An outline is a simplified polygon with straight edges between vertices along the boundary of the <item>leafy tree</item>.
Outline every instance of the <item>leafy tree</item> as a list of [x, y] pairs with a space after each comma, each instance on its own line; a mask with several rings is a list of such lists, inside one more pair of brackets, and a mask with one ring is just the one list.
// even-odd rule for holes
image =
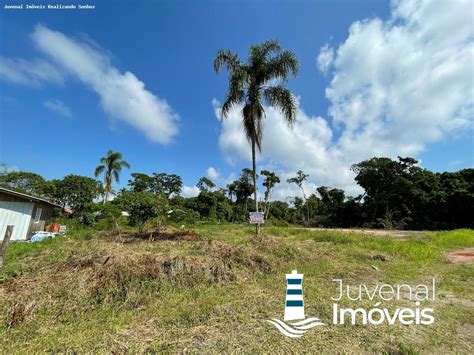
[[423, 173], [422, 169], [416, 166], [417, 161], [411, 158], [403, 158], [399, 157], [397, 162], [388, 158], [382, 157], [380, 158], [373, 158], [359, 163], [352, 166], [352, 170], [357, 174], [355, 178], [356, 182], [365, 189], [365, 197], [364, 202], [373, 222], [378, 220], [382, 227], [393, 227], [396, 220], [401, 221], [403, 216], [412, 218], [414, 195], [418, 195], [421, 191], [417, 187], [415, 182], [418, 176]]
[[44, 196], [44, 192], [46, 181], [43, 177], [37, 174], [29, 172], [17, 171], [12, 172], [7, 172], [0, 176], [0, 185], [4, 186], [11, 189], [24, 193], [39, 196]]
[[246, 220], [248, 213], [248, 206], [249, 198], [254, 192], [254, 186], [252, 182], [253, 170], [244, 167], [238, 180], [236, 180], [227, 186], [228, 193], [232, 202], [232, 197], [235, 196], [235, 201], [234, 208], [233, 219], [242, 221]]
[[289, 206], [287, 202], [280, 201], [276, 200], [278, 201], [271, 201], [270, 203], [271, 207], [271, 211], [269, 208], [269, 218], [273, 217], [277, 220], [286, 221], [288, 220], [288, 217], [290, 210]]
[[134, 191], [153, 191], [153, 187], [154, 181], [152, 177], [146, 174], [142, 173], [133, 173], [131, 174], [132, 178], [128, 182], [128, 186]]
[[74, 212], [80, 212], [86, 204], [92, 203], [94, 199], [98, 198], [104, 190], [99, 181], [93, 179], [88, 177], [70, 174], [66, 176], [61, 180], [52, 180], [49, 185], [53, 187], [51, 191], [53, 199], [64, 207], [69, 206]]
[[334, 188], [330, 188], [325, 186], [317, 187], [317, 191], [321, 197], [322, 211], [320, 211], [324, 214], [327, 221], [327, 226], [335, 226], [339, 225], [343, 223], [342, 216], [344, 208], [345, 194], [343, 190]]
[[128, 212], [129, 216], [128, 219], [131, 226], [138, 226], [140, 232], [142, 232], [146, 222], [158, 215], [159, 200], [156, 194], [146, 191], [135, 191], [121, 190], [120, 192], [114, 200], [113, 203], [118, 206], [124, 211]]
[[132, 190], [137, 191], [148, 191], [157, 194], [162, 193], [166, 195], [168, 199], [173, 195], [178, 195], [181, 191], [183, 183], [181, 177], [175, 174], [159, 173], [153, 173], [152, 176], [142, 173], [132, 173], [132, 179], [128, 183]]
[[95, 177], [97, 177], [103, 173], [104, 173], [104, 202], [105, 204], [108, 200], [109, 195], [113, 193], [113, 181], [119, 182], [120, 173], [123, 167], [130, 168], [129, 163], [123, 160], [121, 152], [114, 152], [111, 150], [109, 150], [106, 157], [101, 158], [100, 161], [101, 164], [95, 169]]
[[205, 177], [201, 177], [197, 184], [196, 185], [202, 193], [202, 191], [211, 191], [216, 186], [209, 178]]
[[356, 173], [355, 181], [365, 189], [363, 209], [367, 220], [371, 225], [388, 228], [445, 228], [468, 227], [473, 226], [471, 212], [474, 208], [473, 173], [474, 169], [465, 169], [459, 172], [447, 173], [434, 173], [418, 167], [416, 159], [398, 157], [398, 161], [383, 157], [370, 159], [351, 166]]
[[274, 188], [276, 184], [280, 183], [280, 178], [274, 173], [267, 170], [261, 170], [261, 175], [265, 176], [265, 181], [264, 179], [263, 185], [266, 189], [264, 195], [264, 202], [265, 206], [264, 211], [265, 218], [268, 218], [268, 216], [270, 209], [271, 205], [269, 203], [273, 189]]
[[181, 177], [175, 174], [157, 173], [153, 173], [153, 186], [152, 191], [156, 193], [164, 193], [168, 199], [173, 195], [179, 195], [182, 189], [183, 184]]
[[[251, 145], [252, 155], [253, 178], [255, 209], [258, 212], [256, 160], [256, 148], [261, 151], [263, 128], [262, 120], [265, 114], [263, 104], [264, 100], [270, 105], [280, 109], [284, 119], [290, 124], [296, 119], [297, 106], [295, 98], [289, 90], [282, 85], [271, 85], [277, 80], [286, 81], [290, 75], [296, 75], [299, 69], [297, 59], [293, 53], [282, 49], [276, 41], [268, 41], [250, 47], [248, 62], [242, 62], [237, 55], [228, 50], [222, 50], [218, 52], [214, 61], [214, 68], [217, 73], [224, 67], [229, 71], [229, 89], [221, 110], [222, 117], [226, 118], [234, 106], [243, 105], [242, 116], [244, 131]], [[259, 235], [259, 227], [257, 223], [256, 232]]]
[[216, 185], [207, 177], [201, 177], [196, 186], [199, 188], [200, 192], [196, 200], [196, 206], [197, 210], [202, 217], [208, 218], [211, 220], [228, 220], [232, 213], [232, 208], [226, 196], [226, 191], [222, 189], [215, 190]]
[[[292, 178], [287, 179], [287, 182], [296, 184], [300, 189], [301, 190], [303, 195], [304, 201], [305, 203], [307, 200], [306, 195], [303, 186], [303, 184], [309, 176], [308, 174], [303, 173], [303, 171], [299, 170], [296, 176]], [[307, 214], [306, 221], [309, 222], [309, 214], [310, 216], [309, 204], [307, 204]]]

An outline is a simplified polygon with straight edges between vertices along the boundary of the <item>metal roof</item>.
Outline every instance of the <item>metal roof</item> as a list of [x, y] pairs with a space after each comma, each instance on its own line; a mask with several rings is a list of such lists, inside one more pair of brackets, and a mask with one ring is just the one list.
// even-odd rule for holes
[[10, 195], [22, 198], [26, 200], [31, 201], [42, 202], [51, 205], [55, 207], [62, 207], [60, 205], [42, 198], [37, 197], [29, 195], [15, 191], [0, 187], [0, 192], [3, 192]]

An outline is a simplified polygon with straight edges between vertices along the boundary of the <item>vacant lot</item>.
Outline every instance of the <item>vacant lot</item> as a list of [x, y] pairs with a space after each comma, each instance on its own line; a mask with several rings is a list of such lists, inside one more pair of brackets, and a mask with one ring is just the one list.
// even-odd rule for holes
[[[0, 339], [2, 351], [116, 351], [213, 352], [234, 351], [253, 352], [296, 351], [416, 353], [472, 353], [474, 333], [474, 266], [469, 262], [453, 262], [448, 253], [474, 247], [474, 232], [467, 230], [444, 232], [408, 234], [403, 237], [289, 228], [263, 228], [264, 237], [256, 239], [249, 227], [224, 225], [198, 226], [194, 231], [162, 234], [136, 234], [130, 231], [116, 243], [108, 233], [89, 230], [72, 230], [70, 236], [33, 244], [19, 243], [12, 244], [6, 259], [6, 266], [0, 273]], [[437, 298], [423, 305], [435, 308], [435, 321], [433, 325], [328, 326], [314, 328], [298, 339], [286, 338], [264, 320], [272, 318], [282, 319], [285, 294], [285, 274], [294, 269], [304, 274], [304, 289], [307, 315], [316, 315], [325, 323], [331, 323], [331, 297], [337, 293], [331, 279], [342, 278], [345, 283], [375, 285], [379, 283], [429, 284], [434, 276], [437, 283]], [[389, 308], [406, 305], [408, 301], [385, 305]], [[365, 300], [357, 305], [374, 306], [370, 301]]]

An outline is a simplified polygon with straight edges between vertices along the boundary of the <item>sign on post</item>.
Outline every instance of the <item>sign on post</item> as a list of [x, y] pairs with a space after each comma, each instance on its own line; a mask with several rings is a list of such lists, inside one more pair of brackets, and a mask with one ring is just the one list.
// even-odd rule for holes
[[250, 220], [250, 224], [264, 224], [264, 212], [250, 212], [249, 214]]

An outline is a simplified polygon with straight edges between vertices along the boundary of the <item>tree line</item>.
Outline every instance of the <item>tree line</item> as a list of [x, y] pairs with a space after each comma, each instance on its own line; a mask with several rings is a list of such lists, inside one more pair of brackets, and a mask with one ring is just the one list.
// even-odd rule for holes
[[[121, 211], [127, 211], [129, 223], [143, 228], [148, 221], [153, 220], [160, 226], [167, 221], [194, 223], [199, 220], [238, 222], [247, 222], [248, 212], [262, 210], [267, 220], [275, 224], [299, 224], [307, 226], [435, 229], [444, 228], [472, 227], [473, 197], [473, 169], [465, 169], [458, 172], [435, 173], [419, 167], [415, 159], [407, 157], [396, 160], [375, 157], [352, 166], [356, 182], [365, 190], [364, 194], [356, 197], [347, 196], [343, 190], [322, 186], [313, 191], [305, 191], [304, 184], [309, 175], [302, 171], [286, 181], [300, 188], [302, 197], [290, 197], [284, 201], [275, 201], [271, 199], [273, 188], [282, 181], [274, 172], [263, 170], [258, 173], [256, 163], [256, 152], [261, 151], [263, 136], [264, 103], [278, 109], [289, 126], [296, 120], [297, 104], [295, 97], [284, 85], [290, 77], [297, 75], [299, 68], [298, 60], [292, 52], [281, 48], [277, 41], [271, 40], [250, 47], [247, 60], [241, 60], [239, 56], [229, 50], [219, 50], [214, 60], [214, 70], [218, 73], [224, 69], [228, 71], [228, 90], [220, 112], [222, 118], [226, 119], [233, 108], [241, 107], [242, 128], [251, 147], [252, 157], [252, 168], [243, 169], [238, 179], [224, 187], [218, 187], [210, 179], [203, 177], [197, 183], [200, 192], [197, 197], [185, 198], [180, 195], [183, 184], [180, 176], [163, 172], [150, 174], [133, 173], [127, 187], [115, 193], [112, 183], [119, 180], [121, 169], [130, 167], [119, 152], [109, 151], [95, 171], [95, 178], [103, 174], [103, 183], [88, 177], [69, 175], [60, 180], [47, 181], [37, 174], [25, 172], [4, 173], [0, 178], [0, 184], [29, 193], [44, 196], [72, 209], [84, 223], [93, 223], [97, 217], [118, 215]], [[257, 188], [259, 175], [263, 178], [263, 200], [259, 201]], [[101, 195], [102, 205], [94, 203]], [[116, 198], [108, 204], [109, 197], [114, 194]]]
[[[357, 183], [365, 192], [357, 197], [348, 196], [342, 189], [320, 186], [311, 192], [304, 183], [310, 176], [302, 171], [286, 181], [301, 190], [300, 196], [289, 196], [283, 201], [272, 199], [272, 193], [281, 180], [275, 172], [263, 170], [255, 177], [262, 180], [263, 191], [258, 202], [268, 224], [277, 225], [297, 225], [313, 227], [353, 227], [415, 229], [446, 229], [466, 227], [473, 228], [472, 213], [474, 209], [474, 169], [465, 169], [455, 172], [436, 173], [420, 167], [415, 159], [407, 157], [394, 160], [383, 157], [374, 157], [351, 166]], [[253, 181], [253, 169], [244, 168], [236, 180], [224, 186], [219, 186], [207, 177], [202, 177], [196, 184], [200, 193], [195, 197], [185, 197], [181, 196], [183, 181], [179, 175], [162, 172], [153, 174], [133, 173], [126, 187], [115, 192], [114, 183], [119, 181], [121, 169], [131, 167], [118, 152], [109, 151], [95, 171], [96, 178], [103, 175], [103, 183], [94, 178], [77, 175], [68, 175], [61, 179], [46, 180], [40, 175], [30, 172], [4, 172], [0, 174], [0, 186], [51, 200], [72, 211], [71, 218], [75, 218], [89, 226], [103, 218], [110, 217], [119, 218], [124, 210], [129, 224], [143, 229], [150, 223], [159, 228], [169, 223], [191, 225], [200, 221], [209, 222], [247, 223], [249, 212], [255, 211], [255, 191]]]

